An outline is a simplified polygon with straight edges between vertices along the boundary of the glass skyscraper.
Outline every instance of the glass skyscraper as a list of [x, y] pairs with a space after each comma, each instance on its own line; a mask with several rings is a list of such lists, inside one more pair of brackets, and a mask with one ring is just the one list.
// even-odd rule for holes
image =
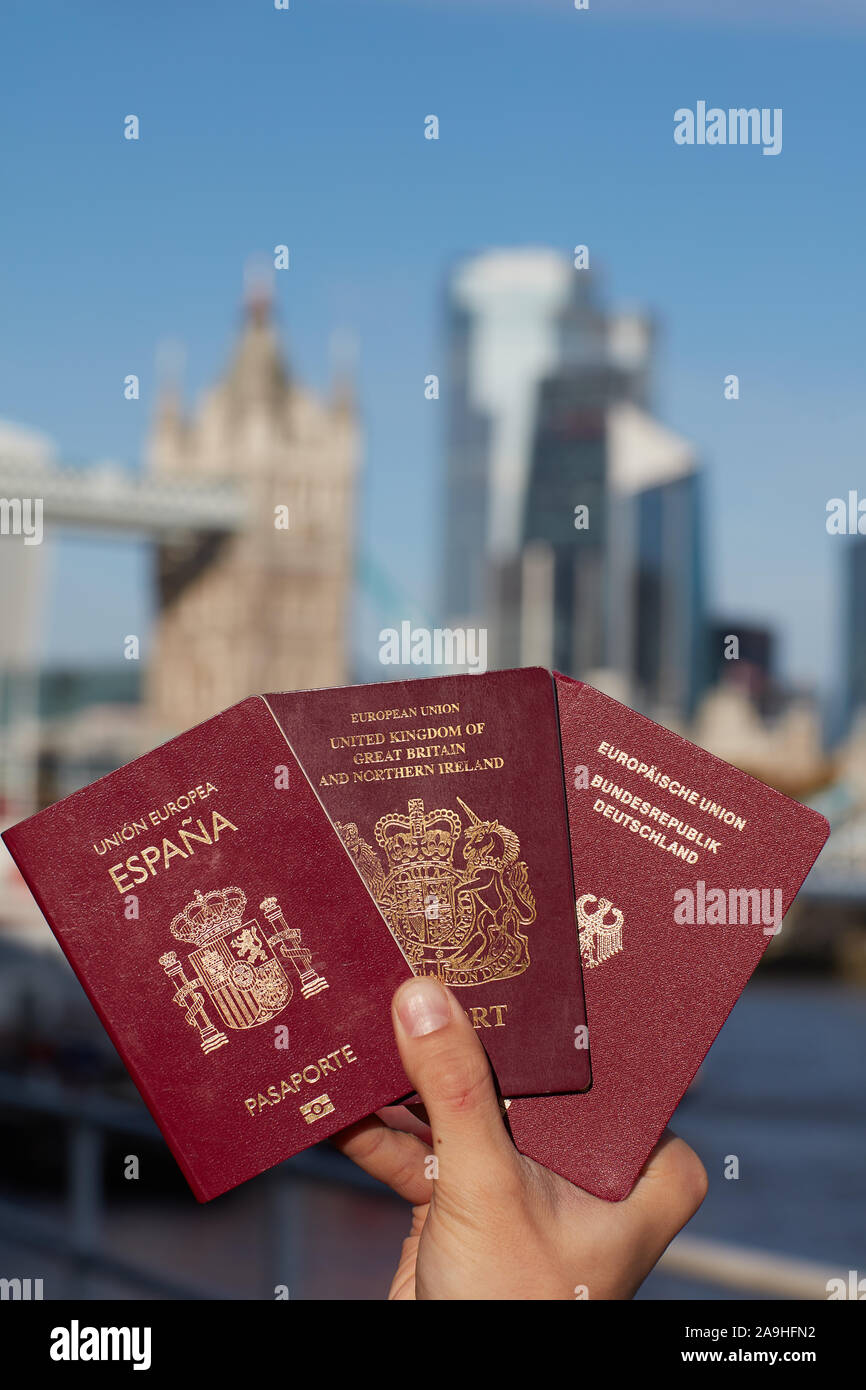
[[461, 267], [450, 288], [451, 367], [447, 499], [449, 541], [444, 596], [447, 620], [485, 623], [491, 632], [491, 665], [544, 664], [602, 684], [646, 712], [674, 719], [691, 714], [706, 680], [698, 462], [689, 443], [654, 419], [649, 411], [654, 328], [643, 315], [606, 315], [589, 271], [578, 271], [554, 252], [490, 252]]

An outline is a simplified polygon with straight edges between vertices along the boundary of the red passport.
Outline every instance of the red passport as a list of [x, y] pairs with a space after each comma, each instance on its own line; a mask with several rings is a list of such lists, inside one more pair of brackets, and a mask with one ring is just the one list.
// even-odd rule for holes
[[625, 1198], [830, 833], [825, 818], [584, 684], [556, 676], [585, 989], [593, 1060], [593, 1088], [587, 1096], [513, 1100], [506, 1113], [519, 1150], [601, 1198]]
[[536, 668], [267, 695], [267, 700], [298, 755], [414, 972], [438, 976], [456, 993], [486, 1047], [503, 1093], [508, 1096], [583, 1091], [591, 1081], [554, 684], [550, 672]]
[[253, 696], [4, 833], [7, 846], [199, 1200], [208, 1200], [409, 1092], [392, 1034], [389, 999], [409, 969], [265, 701]]

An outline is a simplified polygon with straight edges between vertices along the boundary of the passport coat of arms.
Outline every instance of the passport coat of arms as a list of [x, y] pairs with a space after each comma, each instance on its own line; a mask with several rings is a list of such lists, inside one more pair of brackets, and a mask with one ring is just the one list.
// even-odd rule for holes
[[227, 1044], [229, 1039], [209, 1016], [208, 1005], [224, 1028], [244, 1030], [266, 1023], [281, 1014], [295, 991], [285, 965], [292, 964], [300, 979], [302, 997], [308, 998], [329, 986], [313, 967], [311, 953], [303, 947], [300, 932], [289, 927], [275, 898], [266, 898], [260, 906], [267, 927], [254, 918], [245, 921], [246, 896], [240, 888], [230, 887], [203, 894], [199, 891], [170, 924], [175, 939], [195, 945], [188, 957], [191, 978], [173, 950], [158, 959], [175, 988], [174, 1002], [185, 1011], [187, 1024], [199, 1029], [201, 1049], [207, 1054]]
[[449, 809], [424, 810], [423, 799], [413, 798], [408, 801], [408, 815], [395, 812], [381, 817], [375, 825], [375, 837], [388, 862], [384, 866], [378, 852], [361, 836], [356, 823], [337, 824], [337, 829], [415, 974], [436, 976], [453, 988], [518, 977], [530, 964], [529, 940], [522, 930], [536, 920], [536, 906], [517, 835], [497, 820], [482, 820], [460, 798], [456, 798], [468, 821], [465, 827], [458, 813]]

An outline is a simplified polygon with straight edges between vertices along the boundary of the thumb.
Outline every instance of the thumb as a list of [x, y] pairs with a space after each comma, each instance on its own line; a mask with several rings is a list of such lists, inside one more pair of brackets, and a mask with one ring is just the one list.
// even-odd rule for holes
[[487, 1055], [466, 1015], [452, 992], [432, 977], [416, 977], [401, 984], [392, 1001], [393, 1026], [404, 1069], [424, 1103], [432, 1133], [433, 1151], [440, 1163], [439, 1181], [442, 1194], [453, 1184], [487, 1183], [506, 1168], [517, 1165], [517, 1155], [504, 1124]]

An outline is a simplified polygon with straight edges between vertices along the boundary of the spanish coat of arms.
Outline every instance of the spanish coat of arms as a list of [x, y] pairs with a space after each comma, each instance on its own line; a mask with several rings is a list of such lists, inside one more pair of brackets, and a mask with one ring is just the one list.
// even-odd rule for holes
[[415, 974], [436, 976], [452, 988], [517, 977], [530, 965], [529, 942], [522, 929], [536, 921], [536, 905], [517, 835], [497, 820], [482, 820], [460, 798], [456, 799], [468, 819], [465, 826], [456, 812], [449, 809], [424, 810], [423, 799], [413, 798], [408, 801], [408, 815], [392, 813], [378, 819], [374, 837], [388, 859], [385, 867], [377, 850], [362, 838], [356, 823], [337, 824], [337, 829]]
[[217, 1022], [230, 1029], [247, 1029], [266, 1023], [280, 1014], [293, 996], [294, 988], [287, 968], [290, 963], [299, 977], [304, 999], [329, 987], [326, 979], [313, 968], [311, 953], [302, 946], [300, 931], [289, 928], [275, 897], [267, 898], [260, 904], [264, 926], [255, 917], [245, 920], [246, 896], [240, 888], [230, 887], [203, 894], [197, 890], [194, 899], [172, 920], [170, 930], [176, 939], [193, 945], [185, 967], [173, 950], [158, 959], [175, 990], [174, 1000], [185, 1012], [187, 1024], [199, 1030], [201, 1048], [207, 1055], [230, 1041]]

